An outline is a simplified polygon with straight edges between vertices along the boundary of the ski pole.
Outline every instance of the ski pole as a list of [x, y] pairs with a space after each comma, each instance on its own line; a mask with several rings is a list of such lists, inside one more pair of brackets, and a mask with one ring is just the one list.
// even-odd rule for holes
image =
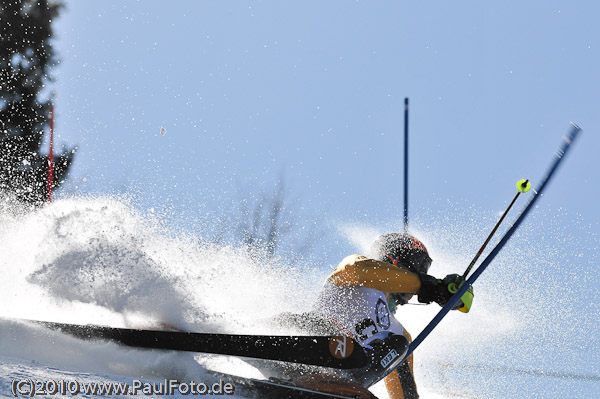
[[512, 207], [521, 193], [527, 193], [531, 187], [528, 179], [524, 179], [517, 182], [517, 187], [518, 191], [509, 205], [491, 232], [488, 236], [484, 243], [475, 256], [463, 274], [463, 279], [465, 279], [485, 249], [487, 245]]
[[519, 216], [509, 230], [504, 234], [499, 242], [482, 262], [468, 280], [465, 281], [438, 313], [409, 346], [408, 351], [404, 357], [408, 357], [423, 341], [439, 323], [450, 311], [476, 280], [485, 270], [515, 232], [531, 210], [541, 195], [544, 189], [550, 180], [577, 136], [581, 132], [581, 128], [573, 123], [571, 128], [561, 145], [555, 153], [555, 157], [544, 177], [541, 180], [537, 189]]
[[403, 208], [404, 216], [404, 232], [406, 233], [408, 230], [408, 121], [409, 113], [408, 115], [409, 107], [409, 101], [408, 96], [405, 100], [405, 111], [404, 118], [405, 116], [404, 125], [404, 210]]

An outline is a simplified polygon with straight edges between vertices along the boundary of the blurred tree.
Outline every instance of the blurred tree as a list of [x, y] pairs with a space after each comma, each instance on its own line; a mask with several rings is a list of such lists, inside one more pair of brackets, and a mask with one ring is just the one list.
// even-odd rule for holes
[[293, 264], [305, 258], [312, 250], [315, 244], [322, 239], [323, 233], [317, 226], [317, 221], [301, 223], [297, 220], [298, 216], [298, 200], [289, 197], [289, 192], [286, 188], [283, 176], [281, 176], [273, 191], [269, 193], [264, 193], [258, 198], [253, 201], [249, 190], [239, 190], [239, 213], [235, 225], [235, 234], [244, 247], [252, 254], [257, 255], [264, 259], [270, 260], [277, 255], [285, 257], [289, 263]]
[[[45, 202], [48, 195], [48, 182], [49, 156], [40, 154], [44, 129], [49, 125], [49, 113], [53, 95], [45, 85], [53, 80], [49, 70], [57, 64], [51, 42], [52, 34], [51, 23], [59, 14], [62, 3], [45, 0], [0, 0], [0, 190], [10, 192], [23, 202], [38, 204]], [[53, 188], [57, 188], [64, 181], [74, 156], [75, 148], [71, 148], [54, 157], [53, 180]]]
[[297, 196], [292, 197], [292, 191], [287, 188], [282, 175], [273, 188], [255, 195], [256, 185], [250, 185], [244, 188], [240, 186], [237, 191], [238, 196], [237, 200], [232, 200], [230, 206], [226, 206], [227, 212], [219, 217], [217, 222], [212, 219], [210, 225], [215, 229], [198, 234], [205, 235], [208, 244], [240, 246], [246, 250], [251, 257], [259, 261], [270, 261], [278, 258], [285, 259], [286, 264], [296, 266], [309, 259], [316, 245], [322, 240], [324, 233], [317, 219], [309, 219]]

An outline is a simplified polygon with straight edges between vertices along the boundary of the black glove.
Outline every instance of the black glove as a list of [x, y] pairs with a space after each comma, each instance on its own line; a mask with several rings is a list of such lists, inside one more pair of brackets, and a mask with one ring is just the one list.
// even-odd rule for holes
[[425, 274], [420, 274], [421, 287], [417, 295], [418, 297], [418, 301], [422, 303], [428, 303], [435, 302], [441, 305], [447, 302], [451, 295], [443, 281], [432, 276]]
[[418, 293], [418, 301], [422, 303], [428, 303], [435, 302], [442, 306], [452, 297], [454, 290], [451, 291], [449, 286], [454, 283], [454, 287], [458, 287], [464, 280], [462, 277], [456, 274], [452, 274], [447, 276], [442, 280], [426, 274], [420, 274], [421, 283], [421, 287]]

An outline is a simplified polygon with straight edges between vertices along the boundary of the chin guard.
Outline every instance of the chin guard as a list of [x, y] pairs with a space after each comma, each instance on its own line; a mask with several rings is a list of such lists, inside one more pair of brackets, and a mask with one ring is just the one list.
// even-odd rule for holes
[[407, 305], [408, 301], [404, 296], [404, 294], [391, 293], [389, 296], [388, 303], [388, 307], [391, 313], [395, 313], [397, 309], [398, 306]]

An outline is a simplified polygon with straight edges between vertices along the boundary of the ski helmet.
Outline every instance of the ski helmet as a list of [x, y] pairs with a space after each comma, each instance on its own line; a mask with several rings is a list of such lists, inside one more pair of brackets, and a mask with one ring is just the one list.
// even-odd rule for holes
[[432, 261], [424, 244], [413, 236], [405, 233], [390, 233], [379, 236], [372, 245], [371, 252], [375, 259], [408, 269], [410, 271], [418, 274], [423, 273], [427, 273]]

